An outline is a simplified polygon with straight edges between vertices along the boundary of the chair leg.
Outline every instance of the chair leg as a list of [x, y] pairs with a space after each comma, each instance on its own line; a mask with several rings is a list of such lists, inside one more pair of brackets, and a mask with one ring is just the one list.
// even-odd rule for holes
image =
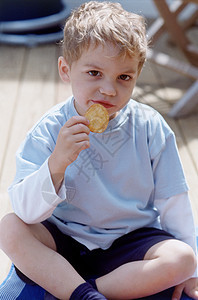
[[171, 110], [168, 115], [171, 117], [176, 118], [183, 117], [192, 112], [196, 105], [198, 105], [198, 79], [188, 90], [180, 100], [175, 104]]

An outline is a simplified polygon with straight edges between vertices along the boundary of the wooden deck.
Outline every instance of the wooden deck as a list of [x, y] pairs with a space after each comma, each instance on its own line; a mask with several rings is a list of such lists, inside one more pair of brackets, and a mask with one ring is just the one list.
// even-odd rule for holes
[[[15, 172], [15, 153], [19, 145], [32, 125], [41, 117], [44, 112], [57, 103], [64, 100], [71, 94], [71, 90], [70, 86], [64, 86], [59, 79], [57, 69], [57, 58], [60, 54], [60, 50], [58, 46], [54, 45], [47, 45], [29, 49], [24, 47], [15, 47], [0, 45], [0, 138], [1, 142], [0, 151], [0, 217], [1, 219], [11, 208], [7, 192], [7, 188], [13, 179]], [[198, 114], [196, 111], [191, 115], [184, 119], [173, 120], [167, 117], [167, 113], [174, 103], [179, 99], [192, 83], [189, 79], [186, 78], [148, 62], [145, 67], [139, 79], [137, 87], [134, 93], [133, 98], [153, 106], [163, 115], [176, 134], [179, 150], [184, 168], [190, 188], [190, 193], [196, 225], [198, 225], [198, 148]], [[0, 284], [5, 277], [10, 267], [10, 261], [0, 250]], [[175, 47], [170, 47], [169, 51], [174, 55], [180, 55]]]

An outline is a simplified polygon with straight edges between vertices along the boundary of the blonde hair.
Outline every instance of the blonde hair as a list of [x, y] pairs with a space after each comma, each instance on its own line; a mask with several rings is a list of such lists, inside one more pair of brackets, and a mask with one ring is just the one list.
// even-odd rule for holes
[[137, 54], [139, 58], [139, 70], [141, 70], [146, 58], [147, 42], [146, 35], [145, 22], [142, 16], [124, 10], [119, 3], [103, 2], [91, 1], [81, 5], [77, 10], [74, 10], [66, 22], [64, 29], [63, 54], [65, 58], [70, 66], [74, 60], [75, 61], [79, 59], [85, 49], [88, 49], [90, 45], [98, 46], [100, 44], [105, 45], [108, 41], [119, 47], [119, 55], [128, 55], [132, 57]]

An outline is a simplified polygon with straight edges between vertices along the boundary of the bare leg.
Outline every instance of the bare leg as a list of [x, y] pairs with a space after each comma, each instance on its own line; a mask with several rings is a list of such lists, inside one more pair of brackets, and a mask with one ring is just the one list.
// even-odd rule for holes
[[132, 299], [147, 296], [159, 292], [184, 281], [192, 275], [196, 267], [196, 259], [192, 249], [187, 245], [182, 242], [174, 240], [168, 240], [159, 243], [149, 249], [145, 256], [144, 260], [125, 264], [108, 274], [97, 279], [96, 282], [99, 292], [109, 299]]
[[59, 299], [69, 299], [75, 288], [85, 281], [65, 259], [57, 253], [55, 243], [51, 235], [48, 231], [42, 224], [28, 225], [22, 221], [14, 214], [9, 214], [1, 220], [0, 231], [0, 246], [4, 252], [8, 255], [11, 260], [17, 267], [20, 270], [28, 277]]

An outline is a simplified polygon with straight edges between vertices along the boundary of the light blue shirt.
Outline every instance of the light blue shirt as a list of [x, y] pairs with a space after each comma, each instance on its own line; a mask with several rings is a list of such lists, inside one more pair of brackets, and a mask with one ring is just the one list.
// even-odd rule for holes
[[[160, 199], [166, 201], [173, 196], [186, 192], [188, 189], [179, 157], [174, 134], [160, 114], [150, 107], [131, 100], [109, 124], [104, 133], [90, 133], [90, 148], [82, 151], [76, 160], [66, 170], [64, 183], [58, 196], [54, 191], [48, 168], [48, 159], [54, 149], [59, 131], [68, 119], [77, 114], [72, 97], [65, 102], [59, 104], [46, 113], [43, 117], [30, 131], [18, 151], [16, 159], [17, 165], [16, 177], [9, 190], [15, 212], [28, 223], [34, 223], [39, 222], [47, 218], [58, 226], [61, 231], [73, 237], [91, 249], [99, 247], [105, 249], [109, 247], [115, 239], [133, 230], [143, 227], [150, 227], [165, 228], [167, 224], [161, 224], [160, 219], [162, 205], [156, 205]], [[162, 222], [167, 223], [171, 220], [167, 217]], [[181, 206], [176, 208], [181, 210]]]

